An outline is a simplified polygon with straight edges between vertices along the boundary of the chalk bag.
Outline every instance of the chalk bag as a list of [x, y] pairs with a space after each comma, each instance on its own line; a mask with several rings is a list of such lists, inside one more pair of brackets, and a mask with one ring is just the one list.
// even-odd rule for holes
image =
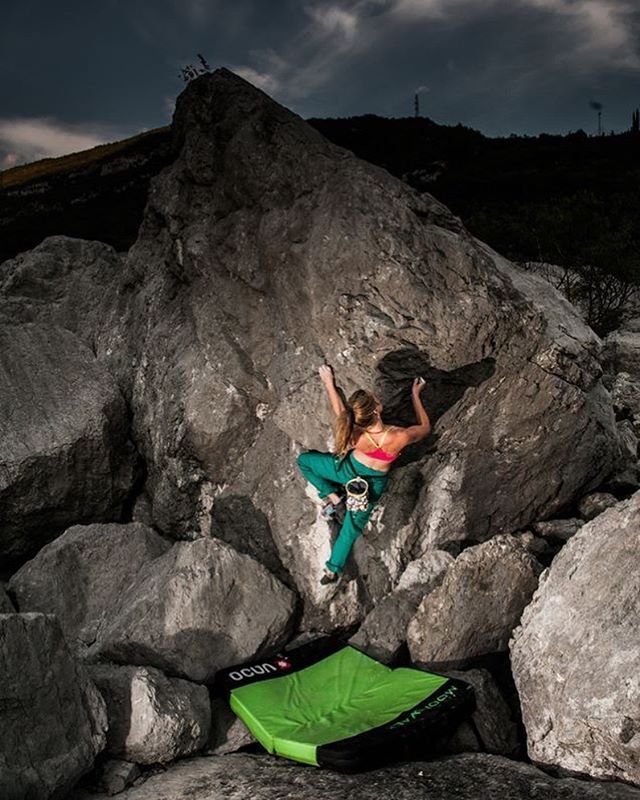
[[357, 477], [350, 480], [345, 484], [346, 494], [346, 508], [350, 511], [366, 511], [369, 504], [368, 498], [369, 486], [367, 481], [361, 477]]

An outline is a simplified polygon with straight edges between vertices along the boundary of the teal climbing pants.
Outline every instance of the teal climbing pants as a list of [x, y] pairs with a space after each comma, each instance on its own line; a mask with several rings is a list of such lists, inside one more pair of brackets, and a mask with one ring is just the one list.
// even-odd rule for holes
[[315, 451], [308, 451], [300, 454], [297, 459], [298, 466], [304, 477], [317, 489], [319, 497], [323, 498], [342, 487], [346, 482], [355, 477], [364, 477], [369, 485], [369, 505], [365, 511], [346, 511], [343, 523], [331, 551], [330, 557], [325, 566], [332, 571], [339, 573], [343, 572], [345, 564], [355, 541], [361, 534], [374, 508], [384, 491], [389, 477], [388, 472], [372, 469], [355, 460], [350, 452], [343, 458], [330, 453]]

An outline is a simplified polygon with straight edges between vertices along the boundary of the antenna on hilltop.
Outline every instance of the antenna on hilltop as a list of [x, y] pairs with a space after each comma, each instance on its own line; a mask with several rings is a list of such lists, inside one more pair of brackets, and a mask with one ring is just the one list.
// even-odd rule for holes
[[594, 101], [589, 102], [590, 107], [598, 111], [598, 135], [601, 136], [601, 115], [603, 107], [601, 103]]
[[415, 90], [414, 99], [414, 114], [417, 119], [420, 115], [419, 102], [419, 96], [422, 91], [428, 91], [428, 86], [420, 86]]

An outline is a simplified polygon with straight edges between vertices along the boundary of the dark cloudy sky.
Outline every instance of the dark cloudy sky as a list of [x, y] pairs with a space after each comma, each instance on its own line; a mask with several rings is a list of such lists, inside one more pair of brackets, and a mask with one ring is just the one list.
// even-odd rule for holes
[[597, 112], [590, 103], [601, 102], [603, 129], [621, 131], [630, 127], [632, 110], [640, 105], [640, 0], [300, 0], [99, 0], [1, 0], [0, 11], [0, 168], [87, 148], [170, 123], [175, 97], [185, 88], [179, 70], [203, 54], [212, 69], [222, 65], [238, 73], [303, 117], [349, 116], [370, 113], [393, 117], [413, 115], [413, 94], [419, 89], [422, 114], [441, 124], [463, 123], [491, 136], [566, 132], [582, 128], [589, 133], [597, 132]]

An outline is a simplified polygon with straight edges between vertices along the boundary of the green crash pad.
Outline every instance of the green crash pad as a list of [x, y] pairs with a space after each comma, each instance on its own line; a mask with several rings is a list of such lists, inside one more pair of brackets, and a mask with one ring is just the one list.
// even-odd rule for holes
[[474, 707], [473, 689], [464, 682], [412, 667], [391, 668], [335, 637], [322, 637], [300, 647], [257, 662], [230, 667], [218, 674], [217, 681], [233, 710], [268, 752], [308, 764], [346, 770], [362, 769], [398, 757], [410, 757], [414, 752], [424, 755], [446, 737]]

